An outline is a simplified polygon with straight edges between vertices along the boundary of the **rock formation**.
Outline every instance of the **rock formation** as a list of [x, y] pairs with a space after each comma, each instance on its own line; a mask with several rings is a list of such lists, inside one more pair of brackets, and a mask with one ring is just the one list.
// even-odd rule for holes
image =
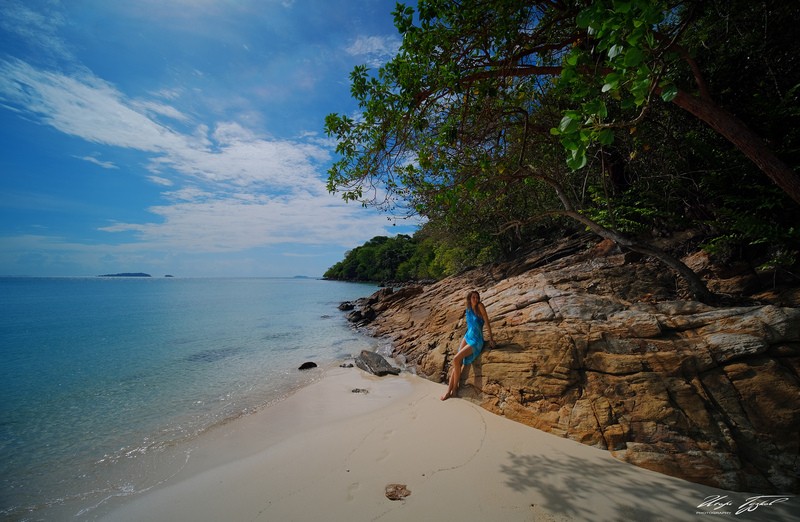
[[[493, 412], [544, 431], [608, 450], [617, 458], [642, 467], [716, 487], [762, 494], [800, 492], [800, 292], [754, 296], [761, 304], [716, 307], [677, 298], [675, 278], [658, 264], [621, 253], [605, 243], [591, 247], [583, 238], [532, 254], [516, 262], [474, 270], [424, 287], [406, 287], [394, 293], [388, 288], [361, 302], [359, 320], [372, 334], [390, 339], [394, 356], [402, 356], [421, 376], [442, 383], [465, 327], [463, 316], [467, 291], [479, 290], [492, 322], [498, 349], [486, 351], [464, 371], [459, 396], [475, 402]], [[718, 293], [741, 285], [745, 274], [726, 279], [708, 279], [710, 288]], [[684, 260], [701, 274], [705, 268], [702, 254]]]

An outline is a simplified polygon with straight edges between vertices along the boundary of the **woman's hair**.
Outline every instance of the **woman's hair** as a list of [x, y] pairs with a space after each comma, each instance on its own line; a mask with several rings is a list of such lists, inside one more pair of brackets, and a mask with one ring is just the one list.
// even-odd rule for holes
[[466, 307], [474, 312], [476, 312], [475, 311], [472, 306], [471, 299], [473, 295], [479, 296], [478, 297], [478, 301], [480, 304], [480, 296], [478, 292], [473, 290], [468, 293], [466, 299]]

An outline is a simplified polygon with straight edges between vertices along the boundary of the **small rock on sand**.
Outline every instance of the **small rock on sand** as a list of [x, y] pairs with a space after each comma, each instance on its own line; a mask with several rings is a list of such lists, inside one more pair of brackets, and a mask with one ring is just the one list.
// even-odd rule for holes
[[387, 498], [391, 500], [401, 500], [410, 495], [412, 493], [407, 488], [406, 484], [388, 484], [385, 489], [385, 493]]

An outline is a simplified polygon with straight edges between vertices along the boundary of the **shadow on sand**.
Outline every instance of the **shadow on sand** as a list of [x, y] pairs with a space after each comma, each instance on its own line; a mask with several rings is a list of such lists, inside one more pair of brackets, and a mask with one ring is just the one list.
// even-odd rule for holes
[[[800, 497], [790, 495], [787, 501], [759, 507], [755, 511], [736, 514], [742, 504], [756, 494], [725, 491], [656, 474], [619, 461], [597, 462], [561, 452], [550, 455], [520, 455], [508, 452], [508, 462], [501, 464], [501, 471], [508, 477], [505, 485], [519, 492], [536, 492], [543, 498], [542, 507], [550, 513], [556, 513], [572, 520], [653, 521], [702, 520], [707, 512], [714, 512], [714, 507], [699, 507], [707, 498], [721, 496], [719, 502], [732, 504], [717, 509], [711, 516], [716, 520], [757, 521], [800, 521]], [[620, 492], [618, 498], [608, 494], [614, 491]]]

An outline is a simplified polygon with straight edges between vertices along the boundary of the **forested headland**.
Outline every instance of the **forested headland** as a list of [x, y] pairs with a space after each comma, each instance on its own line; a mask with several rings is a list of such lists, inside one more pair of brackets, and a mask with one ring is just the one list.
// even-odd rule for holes
[[360, 66], [351, 73], [351, 91], [360, 108], [357, 115], [329, 114], [325, 121], [326, 133], [337, 141], [337, 158], [329, 173], [328, 188], [347, 200], [377, 207], [399, 216], [417, 215], [426, 222], [413, 236], [377, 237], [352, 251], [324, 275], [328, 278], [373, 281], [441, 278], [472, 266], [512, 258], [531, 247], [586, 230], [627, 250], [658, 260], [700, 301], [712, 299], [702, 279], [680, 260], [689, 252], [705, 249], [719, 266], [745, 266], [770, 284], [800, 283], [800, 50], [795, 29], [800, 23], [800, 7], [795, 2], [726, 0], [597, 0], [449, 1], [419, 0], [415, 9], [399, 3], [393, 15], [403, 43], [395, 57], [376, 71]]

